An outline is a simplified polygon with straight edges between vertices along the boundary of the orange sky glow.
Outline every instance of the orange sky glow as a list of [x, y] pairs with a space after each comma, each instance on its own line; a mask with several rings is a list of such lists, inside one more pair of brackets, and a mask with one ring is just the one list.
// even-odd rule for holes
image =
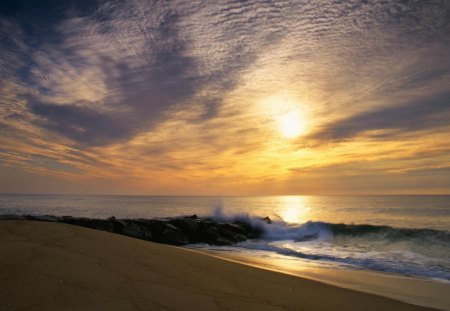
[[57, 4], [44, 2], [39, 5], [2, 8], [0, 12], [0, 55], [0, 192], [103, 194], [222, 195], [325, 194], [450, 194], [450, 42], [450, 3], [438, 1], [385, 3], [381, 1], [337, 3], [333, 1], [289, 2], [250, 1], [238, 4], [213, 4], [166, 2], [152, 5], [145, 1], [102, 1], [97, 4]]

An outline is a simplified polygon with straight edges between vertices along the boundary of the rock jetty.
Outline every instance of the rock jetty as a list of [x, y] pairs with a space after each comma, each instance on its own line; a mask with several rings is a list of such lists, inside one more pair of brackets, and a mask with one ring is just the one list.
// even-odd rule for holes
[[196, 215], [181, 217], [158, 219], [118, 219], [114, 217], [102, 219], [66, 216], [61, 217], [48, 215], [40, 216], [34, 216], [28, 215], [24, 216], [6, 215], [2, 215], [0, 219], [22, 219], [65, 223], [124, 235], [154, 242], [180, 246], [188, 244], [203, 243], [211, 245], [232, 245], [246, 240], [260, 237], [263, 232], [263, 223], [270, 224], [271, 220], [267, 217], [263, 218], [258, 222], [252, 222], [244, 220], [218, 221], [208, 218], [201, 218]]

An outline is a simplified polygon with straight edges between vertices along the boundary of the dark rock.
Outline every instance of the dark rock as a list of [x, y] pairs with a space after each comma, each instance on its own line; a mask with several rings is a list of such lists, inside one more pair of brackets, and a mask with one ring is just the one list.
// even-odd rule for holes
[[[261, 236], [263, 232], [263, 224], [257, 225], [245, 220], [238, 220], [231, 222], [218, 222], [208, 218], [200, 218], [195, 215], [184, 217], [160, 219], [118, 219], [112, 216], [107, 219], [100, 219], [80, 217], [64, 216], [60, 217], [48, 215], [38, 216], [30, 216], [0, 215], [0, 219], [25, 219], [65, 223], [100, 230], [121, 234], [136, 238], [162, 243], [177, 245], [184, 245], [190, 243], [207, 243], [213, 245], [231, 245], [252, 238], [257, 238]], [[269, 225], [271, 222], [270, 218], [266, 217], [261, 219]]]
[[247, 240], [247, 238], [246, 236], [232, 231], [226, 228], [223, 228], [223, 226], [220, 230], [220, 235], [227, 239], [227, 240], [231, 241], [235, 243], [240, 242]]
[[127, 222], [122, 228], [122, 233], [125, 235], [141, 239], [148, 240], [152, 240], [153, 236], [150, 230], [147, 228], [136, 222]]
[[62, 222], [70, 224], [78, 225], [83, 226], [88, 223], [92, 219], [80, 217], [64, 216], [62, 216]]
[[8, 214], [4, 215], [0, 215], [0, 220], [26, 220], [27, 218], [26, 216], [20, 215], [15, 215]]
[[184, 245], [189, 244], [190, 240], [189, 240], [188, 236], [179, 230], [175, 230], [170, 228], [168, 228], [164, 230], [163, 235], [163, 240], [159, 242], [161, 242], [174, 245]]
[[99, 230], [111, 232], [115, 232], [115, 226], [113, 221], [106, 220], [102, 219], [80, 218], [68, 216], [63, 216], [61, 221], [65, 223], [86, 227]]
[[265, 223], [270, 224], [272, 223], [271, 219], [267, 216], [261, 219], [265, 222]]
[[57, 222], [61, 221], [61, 218], [56, 216], [50, 215], [40, 215], [38, 216], [27, 216], [27, 219], [37, 220], [42, 221], [53, 222]]
[[142, 220], [141, 225], [146, 227], [147, 228], [151, 231], [153, 236], [153, 240], [158, 242], [164, 240], [163, 238], [163, 234], [167, 227], [166, 227], [164, 222], [160, 220], [146, 220], [148, 221], [143, 221]]
[[212, 226], [211, 226], [205, 230], [204, 233], [205, 242], [212, 245], [227, 245], [229, 246], [235, 244], [230, 240], [223, 236], [222, 235], [218, 227]]
[[127, 224], [127, 222], [126, 221], [114, 219], [114, 220], [111, 221], [113, 226], [113, 232], [116, 233], [121, 234], [123, 233], [123, 229]]
[[195, 242], [199, 241], [200, 235], [199, 236], [200, 231], [199, 222], [195, 220], [191, 217], [186, 217], [188, 218], [178, 218], [170, 220], [171, 224], [178, 228], [188, 236], [191, 242]]
[[[220, 226], [223, 228], [231, 231], [237, 234], [246, 235], [248, 234], [248, 230], [247, 230], [243, 227], [237, 224], [233, 223], [227, 223]], [[250, 228], [252, 227], [247, 227]]]
[[252, 231], [252, 227], [249, 223], [242, 221], [234, 221], [232, 224], [236, 226], [241, 228], [244, 232], [248, 234], [248, 233]]
[[168, 222], [164, 222], [163, 225], [167, 228], [165, 229], [178, 230], [178, 228], [172, 224]]
[[250, 239], [256, 239], [261, 237], [263, 232], [263, 231], [257, 228], [254, 229], [249, 233], [247, 237]]
[[115, 232], [115, 224], [113, 221], [103, 220], [99, 220], [97, 221], [93, 221], [92, 224], [93, 228], [105, 231], [111, 232]]

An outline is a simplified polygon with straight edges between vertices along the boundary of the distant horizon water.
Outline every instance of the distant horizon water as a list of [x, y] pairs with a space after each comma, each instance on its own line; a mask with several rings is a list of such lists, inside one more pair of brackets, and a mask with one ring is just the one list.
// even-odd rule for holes
[[8, 193], [0, 195], [0, 213], [25, 214], [39, 215], [47, 214], [105, 218], [112, 216], [125, 218], [142, 217], [171, 217], [195, 214], [202, 216], [211, 216], [219, 206], [225, 213], [245, 213], [255, 216], [270, 216], [278, 218], [290, 223], [303, 223], [310, 220], [317, 221], [385, 225], [413, 228], [414, 226], [450, 230], [450, 218], [442, 217], [450, 212], [450, 195], [295, 195], [233, 196], [191, 195], [187, 196], [181, 195], [166, 196], [162, 195], [99, 195], [85, 194], [81, 195], [63, 194], [22, 194]]
[[[450, 195], [422, 195], [294, 196], [149, 196], [125, 195], [92, 195], [0, 194], [0, 214], [27, 215], [46, 215], [103, 218], [114, 216], [118, 218], [156, 218], [186, 216], [195, 214], [201, 217], [211, 217], [219, 221], [245, 218], [251, 222], [257, 222], [264, 227], [264, 233], [261, 238], [239, 243], [231, 247], [215, 247], [207, 245], [191, 245], [190, 247], [211, 249], [273, 259], [282, 257], [301, 265], [310, 264], [336, 269], [364, 269], [418, 277], [450, 283]], [[265, 224], [260, 219], [266, 216], [270, 217], [273, 224]]]
[[43, 193], [35, 192], [37, 193], [29, 192], [0, 192], [0, 195], [37, 195], [35, 196], [44, 195], [67, 196], [131, 196], [162, 197], [262, 197], [285, 196], [325, 196], [323, 197], [332, 196], [404, 196], [450, 196], [450, 193], [380, 193], [362, 193], [354, 194], [356, 193], [328, 194], [316, 194], [312, 193], [308, 194], [137, 194], [129, 193], [125, 194], [117, 193], [61, 193], [41, 192]]

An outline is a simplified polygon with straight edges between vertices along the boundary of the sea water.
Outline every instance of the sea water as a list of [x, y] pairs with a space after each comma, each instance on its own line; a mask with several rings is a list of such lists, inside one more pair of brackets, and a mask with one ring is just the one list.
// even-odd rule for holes
[[[219, 220], [245, 219], [263, 228], [264, 233], [260, 238], [243, 242], [231, 247], [215, 247], [207, 245], [195, 245], [190, 247], [195, 247], [242, 254], [261, 258], [288, 259], [291, 263], [301, 265], [313, 264], [320, 267], [338, 269], [360, 269], [399, 274], [450, 283], [450, 196], [269, 196], [247, 197], [143, 196], [93, 196], [71, 195], [23, 195], [9, 194], [0, 196], [0, 214], [63, 215], [103, 218], [114, 216], [118, 218], [147, 218], [172, 217], [196, 214], [201, 217], [212, 217]], [[266, 215], [272, 220], [270, 224], [260, 219]]]

